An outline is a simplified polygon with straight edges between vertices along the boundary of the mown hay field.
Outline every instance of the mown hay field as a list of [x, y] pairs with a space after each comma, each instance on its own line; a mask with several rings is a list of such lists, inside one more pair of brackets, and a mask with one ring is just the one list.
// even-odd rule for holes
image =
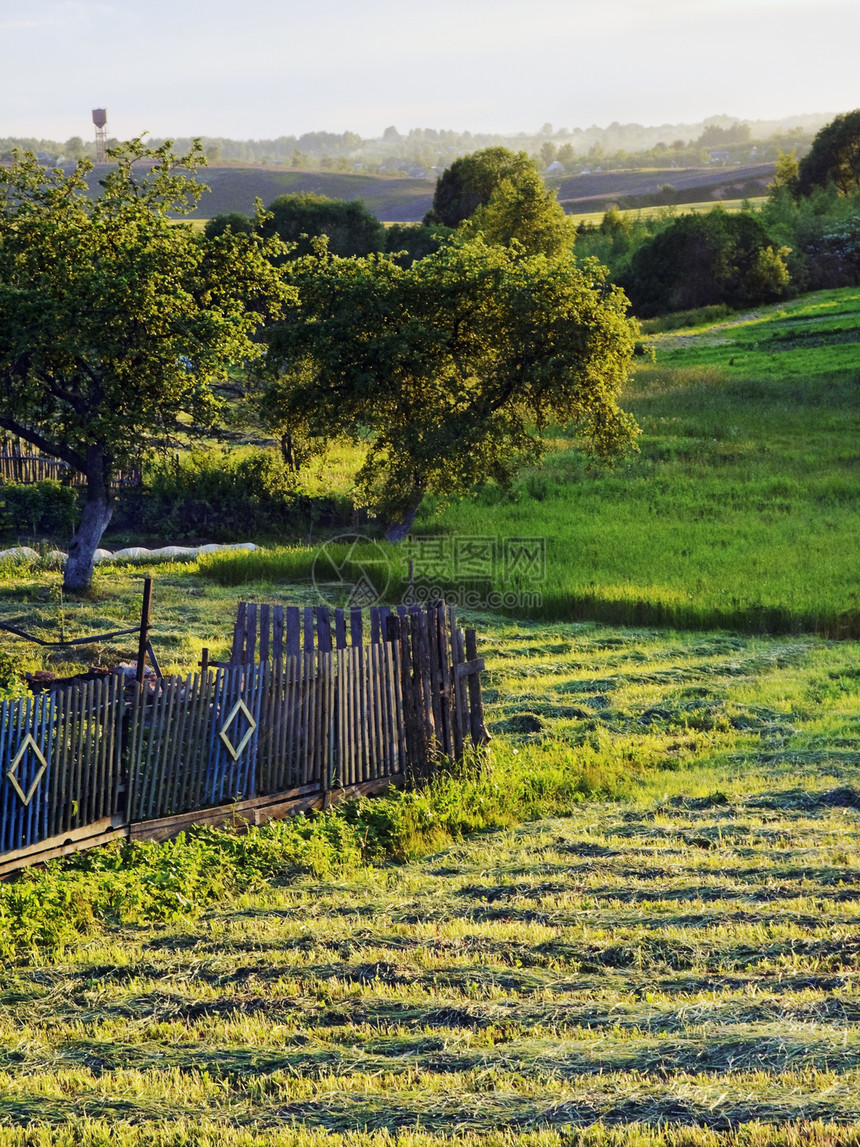
[[[856, 642], [506, 622], [479, 617], [493, 742], [490, 761], [416, 795], [369, 803], [340, 827], [356, 834], [340, 865], [292, 857], [264, 879], [225, 880], [229, 849], [212, 833], [200, 845], [154, 846], [133, 864], [109, 853], [64, 863], [0, 889], [7, 930], [30, 897], [73, 919], [80, 934], [51, 949], [34, 936], [8, 959], [0, 994], [0, 1144], [391, 1144], [644, 1144], [855, 1144], [860, 1141], [860, 834], [860, 674]], [[209, 858], [192, 881], [183, 868], [189, 849], [206, 846]], [[209, 864], [224, 885], [200, 896]]]
[[[305, 827], [271, 826], [238, 839], [210, 831], [170, 845], [88, 854], [0, 884], [0, 1145], [184, 1144], [526, 1147], [860, 1145], [860, 654], [857, 600], [857, 358], [860, 294], [829, 292], [733, 320], [653, 335], [657, 360], [643, 363], [625, 400], [643, 427], [640, 456], [609, 473], [586, 471], [559, 432], [556, 452], [515, 486], [422, 518], [416, 531], [432, 538], [546, 536], [542, 618], [461, 611], [478, 628], [492, 741], [490, 755], [422, 790], [332, 812]], [[190, 671], [204, 645], [224, 657], [237, 599], [311, 604], [313, 547], [299, 546], [155, 567], [154, 644], [166, 669]], [[101, 566], [88, 599], [63, 600], [57, 571], [36, 564], [0, 570], [1, 613], [48, 639], [134, 625], [144, 567]], [[105, 644], [46, 654], [5, 640], [24, 667], [64, 670], [131, 657], [134, 649]], [[402, 558], [391, 586], [402, 591]]]

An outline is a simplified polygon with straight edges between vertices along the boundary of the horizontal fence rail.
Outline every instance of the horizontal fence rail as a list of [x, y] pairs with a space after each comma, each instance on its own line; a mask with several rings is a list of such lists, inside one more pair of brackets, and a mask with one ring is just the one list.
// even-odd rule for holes
[[[361, 612], [335, 613], [335, 648], [327, 640], [331, 618], [319, 610], [301, 630], [308, 641], [296, 642], [298, 610], [240, 605], [233, 650], [244, 659], [238, 663], [207, 665], [201, 672], [127, 684], [118, 675], [0, 705], [0, 875], [40, 856], [40, 841], [62, 850], [86, 846], [88, 825], [93, 843], [101, 843], [108, 831], [185, 816], [188, 824], [204, 811], [277, 797], [328, 798], [333, 791], [375, 791], [390, 783], [418, 783], [434, 774], [442, 757], [460, 758], [469, 746], [486, 743], [474, 630], [458, 630], [453, 615], [435, 603], [425, 610], [379, 611], [370, 615], [371, 644], [364, 644]], [[343, 645], [337, 638], [349, 632], [357, 642]]]

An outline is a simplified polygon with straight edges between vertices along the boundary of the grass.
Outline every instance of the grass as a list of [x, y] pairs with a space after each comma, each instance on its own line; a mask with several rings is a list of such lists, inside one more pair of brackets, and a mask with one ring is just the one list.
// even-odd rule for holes
[[[703, 629], [730, 628], [745, 632], [815, 633], [841, 639], [860, 636], [857, 547], [845, 541], [860, 535], [860, 508], [856, 441], [860, 429], [855, 340], [860, 338], [860, 291], [824, 292], [777, 308], [652, 335], [657, 359], [638, 368], [624, 401], [643, 429], [639, 455], [611, 471], [591, 471], [560, 432], [543, 467], [523, 473], [510, 492], [493, 489], [436, 513], [430, 505], [416, 525], [413, 550], [382, 545], [389, 564], [376, 566], [388, 600], [401, 601], [406, 590], [406, 559], [414, 556], [418, 592], [441, 590], [479, 609], [492, 591], [513, 594], [513, 612], [535, 618]], [[161, 660], [170, 670], [189, 669], [207, 644], [216, 659], [227, 655], [230, 619], [240, 598], [255, 596], [282, 603], [317, 604], [312, 572], [319, 544], [314, 536], [289, 545], [146, 568], [99, 566], [89, 600], [62, 602], [59, 571], [28, 563], [7, 563], [0, 571], [0, 617], [54, 639], [60, 626], [70, 638], [135, 624], [144, 573], [156, 576], [155, 643]], [[67, 650], [43, 657], [32, 647], [18, 646], [30, 669], [45, 667], [61, 671], [133, 656], [133, 649], [114, 645], [81, 648], [72, 662]], [[494, 580], [454, 580], [453, 556], [472, 539], [488, 539], [496, 560]], [[520, 573], [504, 570], [505, 540], [522, 536], [546, 538], [546, 569]], [[347, 490], [353, 457], [342, 447], [331, 457], [338, 490]], [[316, 463], [311, 479], [323, 488], [323, 463]], [[429, 562], [434, 548], [445, 558], [441, 571]], [[527, 605], [521, 594], [540, 596]]]
[[498, 577], [497, 589], [541, 589], [537, 615], [566, 620], [588, 617], [610, 622], [708, 628], [730, 626], [750, 631], [813, 631], [836, 637], [860, 635], [857, 548], [841, 542], [860, 533], [856, 442], [860, 423], [857, 352], [860, 335], [860, 291], [824, 292], [783, 306], [697, 328], [653, 335], [656, 361], [638, 367], [623, 401], [642, 427], [639, 455], [610, 471], [590, 472], [562, 435], [542, 467], [522, 475], [510, 493], [488, 491], [477, 499], [452, 506], [435, 518], [425, 514], [415, 531], [467, 536], [543, 535], [547, 540], [547, 573], [541, 586]]
[[[768, 201], [766, 196], [747, 199], [712, 199], [696, 203], [670, 204], [639, 208], [621, 209], [621, 214], [636, 219], [647, 219], [664, 217], [668, 214], [708, 213], [718, 207], [725, 211], [732, 213], [749, 210], [750, 206], [758, 208]], [[584, 223], [599, 226], [606, 212], [600, 211], [570, 213], [571, 220], [577, 225]]]
[[[857, 292], [837, 292], [719, 324], [658, 334], [657, 360], [637, 373], [628, 401], [644, 429], [642, 456], [615, 474], [587, 474], [563, 438], [543, 469], [524, 475], [514, 492], [423, 518], [419, 531], [433, 537], [547, 535], [543, 611], [565, 621], [460, 611], [479, 631], [492, 753], [418, 792], [351, 804], [320, 818], [254, 829], [245, 837], [200, 831], [172, 844], [84, 854], [0, 885], [0, 1147], [223, 1144], [358, 1147], [858, 1147], [860, 1143], [860, 920], [860, 677], [856, 625], [856, 377]], [[191, 670], [203, 645], [224, 656], [237, 599], [313, 603], [312, 547], [297, 546], [155, 567], [154, 646], [167, 670]], [[129, 626], [137, 617], [144, 568], [100, 566], [89, 598], [64, 601], [57, 572], [27, 563], [0, 571], [0, 616], [48, 638]], [[4, 636], [4, 649], [61, 672], [134, 655], [122, 642], [44, 654]], [[611, 627], [575, 618], [588, 611], [637, 623]]]
[[[860, 535], [860, 486], [856, 445], [860, 423], [857, 347], [860, 337], [860, 290], [846, 289], [812, 295], [747, 315], [687, 316], [698, 325], [678, 328], [671, 320], [652, 324], [645, 340], [655, 351], [655, 361], [641, 357], [622, 402], [642, 427], [638, 453], [612, 468], [588, 468], [573, 439], [558, 428], [549, 432], [551, 451], [541, 467], [524, 471], [508, 491], [492, 486], [476, 496], [441, 508], [429, 499], [415, 525], [413, 550], [384, 546], [390, 572], [387, 601], [404, 599], [407, 558], [413, 557], [418, 591], [427, 595], [437, 589], [474, 608], [509, 601], [512, 615], [567, 621], [588, 619], [617, 624], [784, 633], [813, 632], [836, 638], [860, 638], [860, 594], [856, 547], [842, 541]], [[262, 554], [222, 557], [187, 567], [225, 590], [252, 581], [279, 593], [286, 582], [310, 602], [312, 564], [326, 533], [310, 523], [308, 532]], [[358, 449], [340, 446], [311, 466], [306, 476], [309, 492], [348, 494], [362, 454]], [[544, 538], [546, 569], [505, 568], [510, 538]], [[454, 559], [477, 538], [484, 547], [483, 579], [456, 572]], [[22, 571], [9, 568], [6, 584], [14, 586]], [[155, 573], [169, 582], [174, 574], [156, 566]], [[134, 544], [138, 539], [122, 536], [117, 543]]]
[[478, 616], [493, 742], [491, 768], [442, 779], [422, 793], [363, 803], [313, 822], [254, 830], [244, 839], [209, 831], [170, 845], [88, 855], [0, 887], [4, 910], [64, 920], [65, 931], [31, 938], [8, 955], [0, 997], [0, 1144], [315, 1144], [389, 1144], [551, 1147], [628, 1145], [857, 1144], [860, 1140], [860, 947], [857, 943], [860, 840], [860, 680], [855, 643], [517, 622]]

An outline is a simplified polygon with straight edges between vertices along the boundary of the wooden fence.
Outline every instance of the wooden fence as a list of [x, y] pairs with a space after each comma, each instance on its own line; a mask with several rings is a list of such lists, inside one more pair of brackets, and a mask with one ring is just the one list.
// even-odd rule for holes
[[121, 681], [116, 676], [97, 681], [91, 681], [57, 695], [48, 692], [34, 697], [0, 703], [0, 761], [4, 762], [0, 792], [0, 862], [5, 854], [32, 847], [49, 838], [74, 836], [88, 826], [115, 818], [124, 802], [124, 737], [125, 709]]
[[[83, 487], [86, 483], [85, 477], [64, 461], [56, 459], [42, 453], [35, 447], [17, 440], [0, 440], [0, 481], [29, 484], [48, 479], [54, 479], [74, 487]], [[113, 483], [116, 487], [138, 486], [143, 478], [139, 468], [119, 472], [114, 476]]]
[[[401, 670], [398, 699], [407, 745], [407, 771], [415, 778], [432, 771], [433, 761], [441, 757], [459, 759], [470, 743], [477, 747], [487, 741], [479, 674], [484, 665], [477, 655], [476, 630], [458, 628], [454, 609], [434, 601], [424, 608], [375, 606], [369, 610], [370, 649], [382, 643], [396, 646], [400, 651]], [[362, 647], [366, 637], [363, 612], [359, 608], [330, 610], [326, 607], [287, 607], [239, 602], [229, 664], [234, 665], [269, 663], [277, 669], [286, 658]]]
[[[309, 644], [292, 654], [295, 614], [269, 609], [268, 620], [286, 636], [279, 648], [271, 633], [268, 647], [259, 623], [268, 613], [243, 602], [235, 629], [243, 635], [238, 664], [204, 665], [200, 673], [127, 684], [117, 676], [18, 701], [0, 702], [0, 873], [105, 840], [119, 831], [130, 837], [166, 836], [196, 821], [223, 822], [235, 815], [256, 820], [289, 812], [310, 802], [327, 804], [332, 795], [376, 791], [391, 783], [416, 783], [432, 774], [442, 756], [460, 757], [469, 744], [480, 745], [487, 739], [480, 696], [479, 661], [474, 654], [475, 631], [461, 632], [442, 606], [370, 615], [375, 642], [323, 649], [326, 615], [316, 613], [317, 627], [304, 629]], [[363, 630], [360, 615], [349, 613], [349, 632], [360, 641]], [[269, 654], [261, 661], [248, 655], [263, 648]]]

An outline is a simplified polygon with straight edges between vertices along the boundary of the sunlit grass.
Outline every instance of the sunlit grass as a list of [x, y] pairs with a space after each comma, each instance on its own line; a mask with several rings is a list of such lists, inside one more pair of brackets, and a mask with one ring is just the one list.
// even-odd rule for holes
[[511, 492], [461, 502], [435, 517], [425, 514], [418, 528], [455, 535], [542, 536], [547, 539], [547, 574], [542, 586], [499, 581], [498, 588], [542, 590], [543, 604], [533, 612], [546, 617], [709, 627], [731, 625], [751, 630], [812, 630], [839, 637], [860, 634], [857, 551], [847, 540], [860, 534], [860, 489], [856, 446], [860, 420], [856, 368], [860, 323], [860, 291], [828, 292], [734, 320], [721, 319], [696, 333], [681, 330], [653, 337], [657, 359], [638, 368], [623, 400], [642, 428], [639, 454], [610, 471], [589, 472], [576, 453], [557, 449], [538, 470], [522, 475]]
[[[658, 218], [689, 213], [706, 213], [718, 207], [727, 212], [734, 213], [748, 210], [750, 206], [758, 208], [768, 201], [766, 197], [755, 197], [751, 199], [711, 200], [693, 203], [624, 209], [620, 209], [622, 215], [633, 220]], [[602, 221], [605, 212], [602, 210], [595, 212], [570, 213], [569, 218], [576, 224], [584, 223], [599, 226]]]
[[[478, 613], [467, 618], [478, 626], [491, 745], [489, 757], [418, 792], [364, 802], [303, 825], [284, 821], [237, 838], [211, 831], [168, 845], [138, 846], [125, 861], [114, 851], [94, 852], [0, 887], [0, 930], [7, 957], [0, 997], [0, 1144], [235, 1144], [357, 1145], [589, 1147], [855, 1146], [858, 1142], [860, 923], [860, 679], [857, 644], [802, 635], [776, 638], [504, 619]], [[173, 655], [187, 659], [194, 643], [229, 628], [231, 595], [279, 600], [271, 582], [225, 589], [179, 565], [157, 584], [155, 641], [174, 633]], [[134, 609], [139, 582], [119, 568], [105, 575], [68, 623], [80, 626]], [[37, 580], [17, 585], [17, 609], [46, 617], [51, 604]]]

